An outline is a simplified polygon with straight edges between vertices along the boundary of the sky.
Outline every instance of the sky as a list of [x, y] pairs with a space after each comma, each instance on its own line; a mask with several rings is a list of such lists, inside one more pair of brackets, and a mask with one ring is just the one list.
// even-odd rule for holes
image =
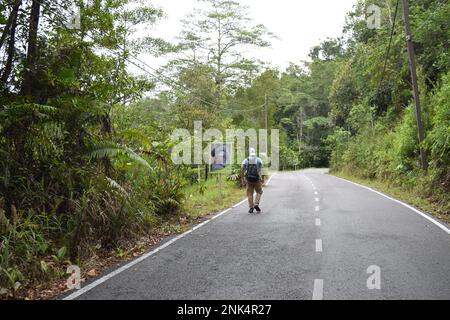
[[[272, 40], [272, 48], [254, 50], [251, 55], [269, 63], [273, 66], [282, 69], [286, 68], [290, 62], [299, 63], [304, 60], [308, 60], [308, 54], [311, 47], [317, 45], [328, 37], [336, 37], [340, 35], [345, 21], [346, 13], [351, 10], [357, 0], [236, 0], [249, 7], [249, 15], [255, 22], [263, 24], [279, 38]], [[166, 17], [162, 20], [150, 31], [152, 36], [160, 37], [170, 41], [175, 39], [181, 30], [181, 20], [195, 8], [202, 8], [202, 3], [197, 0], [151, 0], [150, 3], [164, 10]], [[163, 62], [156, 60], [151, 62], [158, 64]]]

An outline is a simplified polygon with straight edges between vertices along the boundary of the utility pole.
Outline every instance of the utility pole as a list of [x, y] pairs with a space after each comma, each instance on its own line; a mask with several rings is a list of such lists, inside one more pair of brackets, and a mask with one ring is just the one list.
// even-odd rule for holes
[[405, 27], [408, 54], [411, 73], [413, 91], [415, 103], [416, 118], [418, 129], [418, 133], [421, 161], [422, 170], [426, 173], [428, 166], [427, 155], [425, 150], [423, 149], [422, 144], [424, 140], [424, 131], [422, 123], [421, 108], [417, 79], [414, 48], [412, 40], [412, 35], [409, 17], [409, 5], [408, 0], [403, 0], [404, 21]]
[[268, 97], [266, 93], [265, 95], [265, 127], [267, 131], [268, 129]]
[[301, 110], [298, 116], [297, 114], [296, 121], [297, 119], [297, 136], [298, 150], [300, 154], [302, 149], [303, 130], [303, 113]]
[[[267, 156], [269, 155], [269, 148], [268, 135], [269, 131], [268, 124], [268, 96], [269, 95], [265, 94], [265, 122], [266, 136], [264, 149]], [[261, 149], [258, 151], [261, 152]], [[272, 155], [271, 156], [272, 158]], [[267, 174], [268, 176], [268, 173]]]

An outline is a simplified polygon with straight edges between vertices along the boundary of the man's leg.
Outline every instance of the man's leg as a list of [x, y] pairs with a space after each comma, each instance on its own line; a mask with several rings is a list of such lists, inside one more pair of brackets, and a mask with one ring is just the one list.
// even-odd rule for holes
[[254, 184], [252, 182], [248, 182], [247, 180], [247, 194], [249, 207], [250, 209], [254, 208], [253, 193], [254, 195]]
[[259, 181], [255, 184], [254, 188], [256, 192], [255, 202], [255, 206], [259, 206], [262, 194], [263, 194], [262, 184], [261, 181]]

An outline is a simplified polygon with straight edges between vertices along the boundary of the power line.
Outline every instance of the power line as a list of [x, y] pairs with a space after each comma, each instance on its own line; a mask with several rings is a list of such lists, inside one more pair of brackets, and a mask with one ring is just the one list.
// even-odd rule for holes
[[393, 23], [391, 29], [389, 42], [385, 57], [383, 69], [381, 78], [376, 92], [378, 93], [380, 90], [385, 77], [385, 74], [387, 66], [387, 62], [390, 54], [393, 36], [395, 31], [395, 26], [398, 13], [399, 6], [400, 0], [397, 0], [394, 16]]
[[[159, 80], [164, 79], [163, 83], [170, 86], [175, 87], [180, 87], [185, 90], [189, 91], [190, 94], [195, 95], [191, 91], [175, 81], [165, 76], [161, 75], [159, 71], [155, 69], [139, 58], [131, 53], [128, 53], [128, 56], [132, 57], [135, 60], [142, 64], [146, 67], [156, 72], [156, 76], [153, 72], [151, 72], [144, 68], [140, 65], [132, 61], [128, 58], [125, 58], [125, 60], [137, 67], [154, 78]], [[65, 26], [67, 30], [70, 30], [65, 23], [70, 22], [64, 16], [56, 12], [59, 18], [64, 17], [64, 21], [59, 21]], [[216, 107], [216, 106], [200, 97], [198, 97], [202, 102], [211, 106]], [[38, 2], [50, 12], [55, 13], [55, 11], [50, 9], [38, 0], [35, 0]], [[114, 54], [116, 54], [111, 48], [103, 47]], [[88, 34], [85, 34], [86, 36], [95, 41], [93, 37]], [[126, 48], [119, 45], [118, 46], [119, 49], [126, 50]]]

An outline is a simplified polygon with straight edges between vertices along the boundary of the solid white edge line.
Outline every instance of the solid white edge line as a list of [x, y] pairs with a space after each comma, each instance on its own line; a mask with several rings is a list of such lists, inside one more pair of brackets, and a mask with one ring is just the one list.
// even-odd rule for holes
[[233, 208], [235, 208], [247, 201], [247, 199], [245, 199], [243, 200], [237, 204], [232, 207]]
[[88, 285], [76, 291], [61, 300], [72, 300], [78, 297], [91, 290], [102, 283], [108, 280], [124, 271], [146, 259], [163, 249], [167, 247], [176, 241], [182, 238], [208, 223], [213, 220], [221, 216], [245, 202], [248, 199], [245, 199], [240, 202], [232, 207], [225, 210], [185, 232], [166, 242], [160, 246], [136, 259], [115, 270], [104, 276], [100, 278]]
[[266, 186], [268, 186], [271, 181], [273, 177], [276, 173], [272, 174], [265, 185]]
[[448, 234], [450, 234], [450, 229], [441, 223], [435, 220], [426, 214], [407, 204], [401, 201], [391, 197], [385, 194], [375, 190], [371, 188], [346, 179], [331, 175], [332, 176], [336, 178], [344, 181], [358, 186], [364, 188], [380, 195], [384, 197], [400, 204], [420, 215], [434, 224], [444, 231]]
[[314, 284], [312, 300], [323, 300], [323, 279], [316, 279], [314, 280]]

